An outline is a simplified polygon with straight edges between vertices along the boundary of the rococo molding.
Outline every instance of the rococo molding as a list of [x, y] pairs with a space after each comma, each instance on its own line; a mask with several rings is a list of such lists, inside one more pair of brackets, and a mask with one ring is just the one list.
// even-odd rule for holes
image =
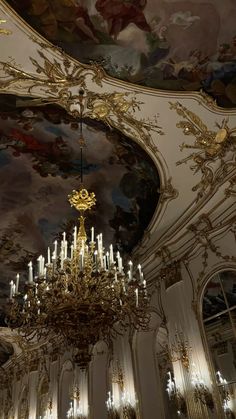
[[125, 92], [99, 93], [90, 91], [87, 86], [90, 82], [94, 83], [97, 89], [103, 87], [103, 81], [105, 74], [103, 68], [95, 63], [88, 65], [81, 64], [71, 59], [60, 49], [39, 41], [35, 38], [33, 38], [38, 48], [37, 50], [38, 58], [28, 57], [34, 68], [34, 72], [25, 71], [12, 59], [6, 62], [0, 61], [0, 92], [5, 93], [14, 93], [31, 97], [30, 103], [34, 106], [39, 106], [45, 104], [56, 104], [63, 107], [67, 112], [75, 117], [78, 117], [80, 108], [79, 92], [82, 88], [85, 92], [86, 102], [84, 112], [84, 117], [99, 120], [103, 122], [108, 126], [116, 128], [129, 137], [131, 137], [141, 144], [144, 149], [156, 155], [158, 150], [151, 137], [151, 132], [156, 132], [160, 135], [164, 134], [157, 122], [157, 115], [153, 120], [136, 117], [135, 112], [140, 111], [142, 102], [138, 101], [134, 92]]
[[201, 173], [201, 180], [197, 184], [193, 186], [192, 190], [197, 192], [196, 202], [207, 193], [211, 193], [215, 190], [216, 186], [222, 183], [231, 173], [235, 171], [236, 132], [236, 127], [230, 128], [228, 124], [228, 118], [224, 118], [220, 124], [216, 123], [216, 130], [210, 130], [200, 117], [178, 102], [173, 103], [169, 102], [171, 111], [173, 109], [183, 119], [176, 124], [177, 128], [181, 128], [185, 136], [192, 136], [196, 138], [193, 144], [183, 142], [179, 149], [182, 151], [190, 148], [191, 151], [188, 156], [176, 162], [177, 166], [191, 161], [194, 163], [190, 167], [194, 174]]

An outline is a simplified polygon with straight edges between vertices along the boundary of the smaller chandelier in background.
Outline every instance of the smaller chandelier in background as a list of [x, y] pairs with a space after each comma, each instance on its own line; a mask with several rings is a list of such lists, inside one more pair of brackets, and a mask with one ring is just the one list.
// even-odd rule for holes
[[82, 407], [80, 405], [80, 391], [78, 386], [73, 386], [72, 391], [71, 397], [72, 401], [70, 403], [70, 407], [67, 413], [67, 418], [70, 419], [87, 419], [87, 414], [84, 414]]
[[23, 294], [19, 292], [19, 275], [17, 275], [15, 284], [12, 280], [10, 286], [10, 296], [8, 308], [7, 323], [12, 329], [17, 329], [22, 336], [29, 341], [36, 339], [46, 341], [56, 336], [60, 344], [65, 346], [65, 349], [72, 349], [75, 362], [81, 367], [87, 367], [90, 360], [93, 345], [101, 339], [107, 341], [111, 340], [121, 329], [125, 330], [130, 327], [137, 329], [146, 329], [149, 322], [148, 308], [149, 300], [147, 293], [146, 284], [140, 264], [135, 271], [131, 260], [128, 264], [128, 268], [125, 272], [120, 252], [114, 253], [112, 244], [107, 252], [104, 247], [101, 233], [95, 239], [93, 226], [89, 241], [85, 228], [85, 218], [84, 213], [92, 208], [96, 201], [94, 193], [89, 194], [87, 190], [83, 188], [78, 191], [73, 191], [69, 198], [70, 204], [80, 212], [79, 221], [79, 230], [75, 225], [73, 236], [73, 242], [69, 245], [66, 238], [66, 233], [63, 232], [59, 250], [58, 241], [54, 242], [53, 252], [48, 248], [47, 264], [42, 254], [38, 259], [38, 265], [35, 274], [32, 262], [28, 263], [28, 280]]

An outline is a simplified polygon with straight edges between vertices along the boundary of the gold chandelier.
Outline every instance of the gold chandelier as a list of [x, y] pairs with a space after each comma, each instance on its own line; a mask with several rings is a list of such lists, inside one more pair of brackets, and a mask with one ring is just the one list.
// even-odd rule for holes
[[[128, 264], [128, 270], [124, 270], [122, 259], [119, 252], [114, 253], [112, 244], [107, 252], [104, 248], [102, 234], [98, 235], [95, 240], [93, 226], [91, 230], [90, 240], [88, 239], [85, 227], [85, 212], [90, 210], [96, 204], [95, 193], [89, 193], [83, 186], [78, 192], [74, 190], [68, 198], [71, 205], [79, 211], [79, 228], [74, 227], [73, 240], [69, 248], [65, 232], [59, 246], [55, 240], [53, 252], [48, 247], [47, 264], [42, 254], [38, 259], [38, 264], [35, 276], [32, 261], [28, 265], [29, 271], [24, 293], [19, 292], [19, 275], [16, 276], [16, 281], [10, 281], [10, 295], [6, 322], [13, 329], [18, 329], [20, 335], [28, 341], [45, 341], [54, 337], [67, 349], [72, 349], [75, 362], [82, 367], [86, 367], [91, 358], [91, 351], [94, 344], [101, 339], [107, 341], [116, 336], [117, 333], [130, 327], [137, 329], [146, 329], [149, 321], [148, 308], [149, 300], [146, 288], [146, 284], [140, 265], [135, 270], [131, 260]], [[84, 143], [80, 139], [80, 144]]]

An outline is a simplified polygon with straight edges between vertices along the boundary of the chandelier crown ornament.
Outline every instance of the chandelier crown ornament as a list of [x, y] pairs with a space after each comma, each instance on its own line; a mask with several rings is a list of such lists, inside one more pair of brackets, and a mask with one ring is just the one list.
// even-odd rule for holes
[[[73, 190], [68, 197], [70, 204], [80, 212], [79, 221], [79, 231], [76, 224], [73, 233], [73, 239], [70, 247], [64, 231], [60, 244], [55, 239], [53, 251], [49, 246], [46, 261], [44, 256], [40, 255], [37, 260], [36, 270], [31, 260], [28, 264], [28, 280], [25, 285], [24, 293], [19, 292], [19, 283], [20, 279], [18, 273], [15, 281], [10, 281], [10, 294], [6, 322], [12, 329], [18, 329], [19, 333], [28, 341], [36, 340], [45, 342], [54, 337], [66, 349], [71, 349], [76, 363], [81, 367], [86, 368], [91, 358], [92, 348], [95, 343], [100, 340], [110, 341], [121, 329], [125, 330], [130, 327], [137, 329], [147, 329], [149, 321], [148, 305], [149, 301], [145, 282], [140, 263], [135, 270], [131, 260], [128, 265], [129, 269], [125, 270], [120, 252], [114, 252], [112, 243], [107, 251], [104, 249], [102, 233], [98, 234], [95, 241], [94, 227], [91, 228], [91, 235], [89, 241], [86, 233], [84, 213], [95, 205], [96, 201], [95, 194], [89, 192], [82, 186], [79, 191]], [[81, 148], [81, 183], [83, 183], [82, 170], [82, 145]], [[82, 118], [81, 120], [81, 137], [82, 135]]]
[[96, 200], [95, 195], [93, 192], [89, 194], [87, 190], [83, 188], [78, 191], [74, 190], [73, 190], [71, 194], [68, 195], [68, 199], [72, 207], [75, 207], [78, 211], [82, 212], [88, 210], [89, 210], [96, 204]]

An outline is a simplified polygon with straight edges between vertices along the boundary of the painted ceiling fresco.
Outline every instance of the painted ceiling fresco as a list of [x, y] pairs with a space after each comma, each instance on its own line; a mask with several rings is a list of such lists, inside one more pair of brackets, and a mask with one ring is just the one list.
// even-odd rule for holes
[[50, 41], [63, 48], [67, 53], [81, 61], [87, 63], [92, 60], [101, 63], [109, 75], [131, 82], [156, 88], [172, 90], [204, 90], [215, 98], [220, 106], [225, 107], [236, 106], [236, 2], [232, 0], [167, 0], [34, 0], [8, 0], [9, 4], [34, 28]]
[[[78, 189], [80, 185], [80, 153], [78, 123], [62, 109], [54, 106], [30, 107], [32, 100], [12, 96], [0, 95], [0, 267], [0, 307], [8, 293], [9, 282], [17, 272], [26, 272], [29, 260], [35, 260], [65, 230], [69, 238], [78, 213], [72, 209], [67, 201], [67, 195], [74, 189]], [[85, 154], [83, 164], [84, 184], [86, 188], [95, 192], [97, 199], [96, 209], [87, 218], [88, 228], [94, 225], [97, 233], [103, 232], [107, 245], [111, 242], [116, 243], [121, 251], [129, 253], [141, 238], [152, 217], [158, 202], [159, 177], [154, 164], [148, 155], [137, 144], [120, 133], [94, 121], [83, 121], [83, 132], [86, 142]]]

